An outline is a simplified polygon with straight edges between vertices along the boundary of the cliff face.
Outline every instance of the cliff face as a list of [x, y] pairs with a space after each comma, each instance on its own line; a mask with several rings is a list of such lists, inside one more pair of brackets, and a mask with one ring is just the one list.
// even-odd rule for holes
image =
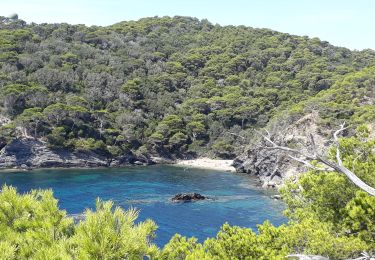
[[[239, 156], [234, 161], [234, 166], [238, 172], [244, 172], [259, 178], [263, 187], [277, 187], [283, 184], [288, 178], [296, 178], [301, 173], [307, 170], [306, 166], [291, 159], [285, 152], [271, 149], [266, 149], [265, 146], [269, 145], [265, 140], [259, 139], [249, 145], [245, 152]], [[290, 118], [270, 124], [268, 128], [274, 142], [283, 146], [292, 146], [307, 151], [307, 148], [301, 144], [309, 144], [308, 136], [311, 134], [314, 136], [317, 147], [322, 153], [326, 153], [331, 143], [327, 140], [326, 136], [330, 136], [331, 131], [326, 129], [319, 129], [318, 124], [319, 118], [317, 114], [311, 113], [295, 121]]]
[[73, 152], [66, 150], [53, 150], [47, 147], [45, 142], [33, 139], [24, 138], [20, 139], [15, 139], [5, 146], [0, 151], [0, 168], [38, 168], [61, 167], [98, 167], [119, 166], [136, 162], [137, 160], [141, 160], [130, 154], [114, 159], [110, 159], [92, 152]]
[[27, 167], [82, 167], [91, 166], [93, 167], [108, 166], [106, 159], [93, 154], [71, 153], [65, 150], [58, 151], [54, 151], [48, 148], [43, 142], [32, 139], [15, 139], [3, 148], [0, 153], [0, 168]]

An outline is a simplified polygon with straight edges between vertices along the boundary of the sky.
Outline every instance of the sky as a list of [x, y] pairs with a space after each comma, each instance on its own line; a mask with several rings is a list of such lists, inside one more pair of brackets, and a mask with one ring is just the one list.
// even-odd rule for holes
[[244, 25], [259, 28], [267, 28], [287, 33], [304, 36], [315, 37], [328, 41], [335, 45], [360, 50], [367, 48], [375, 49], [375, 0], [246, 0], [131, 0], [62, 0], [58, 1], [48, 0], [0, 0], [0, 15], [7, 16], [14, 13], [18, 14], [19, 18], [27, 22], [46, 23], [59, 23], [64, 22], [74, 24], [99, 25], [104, 26], [127, 20], [137, 20], [144, 17], [161, 16], [170, 16], [179, 15], [196, 17], [200, 19], [207, 19], [214, 24], [227, 25]]

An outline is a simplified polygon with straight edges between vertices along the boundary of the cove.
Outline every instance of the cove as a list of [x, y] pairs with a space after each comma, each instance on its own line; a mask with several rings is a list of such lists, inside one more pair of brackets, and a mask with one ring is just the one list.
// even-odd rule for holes
[[[176, 233], [189, 237], [193, 236], [198, 238], [200, 242], [209, 237], [215, 236], [221, 225], [226, 222], [232, 225], [236, 225], [255, 229], [256, 225], [268, 220], [275, 225], [279, 225], [287, 221], [282, 214], [283, 206], [282, 202], [271, 199], [268, 194], [255, 186], [254, 180], [245, 175], [209, 170], [195, 169], [161, 165], [118, 168], [88, 169], [41, 169], [28, 172], [21, 171], [14, 172], [0, 171], [0, 183], [15, 186], [21, 194], [32, 189], [53, 189], [55, 197], [59, 200], [59, 206], [70, 214], [80, 214], [87, 208], [95, 208], [95, 199], [99, 197], [103, 200], [112, 200], [115, 204], [124, 208], [134, 207], [140, 210], [140, 216], [138, 220], [153, 219], [159, 226], [155, 243], [159, 246], [163, 246]], [[214, 200], [200, 201], [188, 203], [174, 203], [169, 200], [174, 194], [183, 192], [195, 192], [212, 197]]]

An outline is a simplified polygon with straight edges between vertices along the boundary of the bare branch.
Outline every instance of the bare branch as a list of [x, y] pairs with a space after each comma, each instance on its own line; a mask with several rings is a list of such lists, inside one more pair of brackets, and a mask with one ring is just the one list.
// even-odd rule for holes
[[[338, 164], [327, 159], [319, 154], [316, 145], [314, 138], [312, 134], [310, 134], [311, 145], [314, 154], [313, 155], [305, 153], [300, 150], [295, 149], [284, 146], [277, 145], [271, 138], [268, 132], [268, 137], [258, 131], [255, 131], [260, 135], [269, 143], [273, 146], [266, 146], [261, 148], [266, 149], [271, 149], [280, 150], [294, 154], [298, 154], [302, 156], [308, 160], [316, 160], [328, 166], [333, 169], [346, 175], [349, 180], [358, 187], [374, 197], [375, 195], [375, 188], [368, 185], [364, 182], [354, 173], [345, 167], [342, 162], [340, 154], [340, 149], [338, 139], [339, 134], [346, 129], [344, 122], [340, 127], [340, 129], [334, 132], [334, 138], [336, 145], [336, 157]], [[287, 155], [294, 160], [304, 164], [310, 168], [317, 170], [323, 170], [314, 166], [310, 163], [303, 159], [293, 156]]]
[[261, 132], [257, 131], [256, 132], [260, 135], [268, 142], [272, 145], [271, 147], [267, 146], [261, 148], [267, 149], [271, 149], [282, 150], [288, 152], [296, 153], [301, 155], [311, 160], [315, 160], [316, 158], [314, 155], [306, 154], [303, 152], [299, 150], [291, 148], [284, 146], [280, 146], [278, 145], [269, 138], [271, 137], [268, 137], [262, 134]]
[[327, 168], [319, 168], [315, 166], [312, 165], [312, 164], [305, 160], [289, 155], [287, 156], [294, 160], [303, 164], [304, 164], [309, 168], [314, 169], [312, 170], [323, 171], [331, 171], [331, 169]]
[[326, 159], [322, 157], [318, 157], [318, 159], [317, 160], [329, 166], [335, 170], [344, 174], [353, 182], [356, 186], [365, 191], [369, 194], [373, 196], [375, 196], [375, 188], [372, 187], [368, 185], [364, 182], [357, 176], [351, 171], [342, 165], [339, 165]]
[[265, 129], [265, 130], [267, 134], [268, 138], [271, 138], [271, 136], [268, 130]]
[[339, 134], [347, 128], [346, 126], [345, 128], [345, 121], [341, 126], [340, 124], [340, 129], [336, 130], [333, 135], [335, 144], [336, 144], [336, 159], [339, 165], [342, 166], [343, 164], [341, 159], [340, 150], [340, 146], [338, 138], [338, 134]]

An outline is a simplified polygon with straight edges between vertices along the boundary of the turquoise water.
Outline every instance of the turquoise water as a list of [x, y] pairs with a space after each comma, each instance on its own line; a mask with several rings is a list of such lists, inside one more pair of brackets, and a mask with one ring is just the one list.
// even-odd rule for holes
[[[176, 232], [186, 236], [195, 236], [201, 241], [216, 234], [222, 224], [228, 222], [233, 225], [252, 228], [268, 219], [272, 224], [279, 225], [287, 220], [281, 214], [283, 207], [282, 203], [272, 199], [260, 189], [256, 188], [252, 179], [247, 176], [211, 170], [191, 169], [186, 169], [178, 167], [157, 165], [153, 166], [104, 169], [57, 169], [35, 170], [28, 172], [0, 172], [0, 185], [6, 184], [16, 186], [19, 192], [26, 192], [31, 189], [40, 188], [44, 189], [52, 188], [61, 208], [66, 210], [70, 214], [78, 214], [83, 212], [85, 208], [93, 208], [97, 197], [106, 200], [113, 200], [115, 204], [125, 208], [134, 207], [141, 210], [139, 220], [151, 218], [159, 225], [155, 242], [160, 246], [164, 245]], [[174, 194], [182, 192], [197, 192], [214, 198], [214, 200], [188, 203], [173, 203], [169, 200]]]

